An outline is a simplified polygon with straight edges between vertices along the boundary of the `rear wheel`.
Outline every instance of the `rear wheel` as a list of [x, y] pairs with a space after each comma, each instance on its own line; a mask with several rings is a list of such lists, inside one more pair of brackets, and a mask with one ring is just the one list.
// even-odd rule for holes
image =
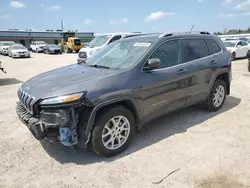
[[219, 80], [216, 80], [210, 93], [208, 97], [204, 103], [204, 107], [209, 111], [214, 112], [219, 110], [223, 105], [226, 98], [227, 88], [224, 80], [223, 80], [217, 79]]
[[96, 120], [95, 127], [93, 131], [92, 136], [91, 142], [93, 150], [100, 155], [108, 157], [114, 156], [120, 153], [126, 149], [135, 136], [136, 132], [136, 128], [135, 121], [133, 114], [127, 109], [121, 106], [116, 106], [101, 114]]

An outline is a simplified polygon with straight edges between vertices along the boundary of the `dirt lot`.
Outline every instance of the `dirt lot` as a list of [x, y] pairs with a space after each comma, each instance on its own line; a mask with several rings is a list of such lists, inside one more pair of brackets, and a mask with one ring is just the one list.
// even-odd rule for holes
[[[57, 144], [40, 142], [35, 139], [28, 130], [18, 119], [15, 112], [15, 106], [17, 99], [16, 92], [20, 83], [39, 73], [76, 62], [77, 54], [56, 55], [33, 54], [31, 59], [12, 59], [8, 57], [0, 56], [0, 59], [7, 70], [8, 74], [4, 75], [0, 72], [0, 155], [0, 187], [34, 188], [41, 187], [85, 187], [107, 187], [111, 188], [128, 187], [149, 187], [208, 188], [227, 188], [250, 187], [250, 94], [250, 75], [247, 71], [247, 60], [233, 61], [233, 80], [231, 90], [231, 95], [227, 99], [223, 108], [218, 113], [209, 113], [193, 107], [179, 111], [160, 119], [145, 127], [144, 131], [138, 135], [128, 150], [116, 157], [108, 159], [100, 157], [88, 150], [70, 149]], [[180, 170], [174, 173], [158, 185], [151, 182], [159, 181], [172, 171], [180, 168]]]

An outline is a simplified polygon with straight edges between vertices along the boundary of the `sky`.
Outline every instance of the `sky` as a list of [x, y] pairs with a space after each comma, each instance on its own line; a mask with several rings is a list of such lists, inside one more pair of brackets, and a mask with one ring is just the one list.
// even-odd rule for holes
[[247, 29], [250, 25], [250, 0], [118, 0], [37, 0], [21, 0], [15, 1], [5, 0], [1, 0], [0, 9], [0, 29], [31, 29], [39, 31], [61, 29], [61, 19], [63, 19], [65, 30], [76, 30], [86, 32], [106, 33], [109, 32], [162, 32], [189, 31], [194, 24], [194, 31], [210, 31], [208, 32], [222, 31], [236, 28], [241, 29]]

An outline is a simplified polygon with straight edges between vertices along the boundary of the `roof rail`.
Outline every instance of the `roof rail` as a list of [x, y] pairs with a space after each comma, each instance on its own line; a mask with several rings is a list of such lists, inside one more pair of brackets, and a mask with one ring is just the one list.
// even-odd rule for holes
[[179, 35], [192, 34], [205, 34], [210, 35], [210, 33], [206, 31], [188, 31], [186, 32], [180, 32], [168, 33], [166, 32], [161, 34], [159, 37], [160, 38], [171, 36], [175, 35]]

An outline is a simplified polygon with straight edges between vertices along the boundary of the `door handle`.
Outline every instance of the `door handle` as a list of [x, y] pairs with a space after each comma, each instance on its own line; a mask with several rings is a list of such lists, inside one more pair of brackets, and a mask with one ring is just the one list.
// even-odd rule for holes
[[181, 69], [177, 71], [177, 74], [182, 74], [187, 72], [187, 69]]
[[218, 63], [217, 62], [216, 60], [212, 60], [210, 63], [210, 65], [214, 65]]

